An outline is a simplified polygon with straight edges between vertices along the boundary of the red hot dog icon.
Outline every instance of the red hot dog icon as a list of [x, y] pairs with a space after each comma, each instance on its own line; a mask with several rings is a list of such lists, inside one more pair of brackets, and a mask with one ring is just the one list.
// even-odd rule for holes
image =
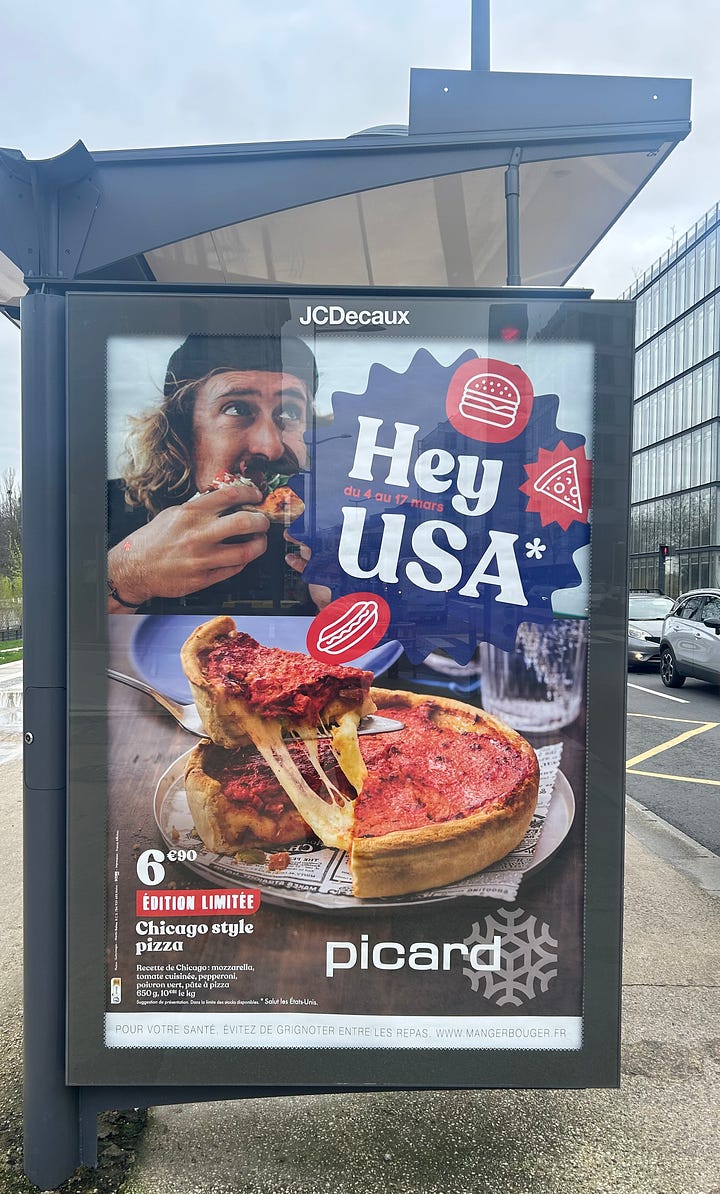
[[307, 647], [310, 655], [321, 662], [339, 664], [351, 662], [377, 645], [384, 637], [390, 621], [390, 609], [383, 598], [371, 593], [355, 593], [337, 599], [325, 608], [312, 622], [307, 635]]

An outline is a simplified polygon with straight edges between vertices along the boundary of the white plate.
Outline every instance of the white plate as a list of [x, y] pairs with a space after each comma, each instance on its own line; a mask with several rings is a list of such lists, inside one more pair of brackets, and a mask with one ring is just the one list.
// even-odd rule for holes
[[[353, 896], [344, 852], [325, 847], [315, 839], [288, 847], [292, 862], [286, 871], [269, 872], [263, 864], [240, 864], [234, 858], [209, 852], [196, 835], [184, 788], [184, 773], [189, 751], [170, 766], [158, 782], [154, 803], [154, 815], [168, 850], [191, 849], [198, 853], [195, 859], [184, 864], [209, 883], [222, 887], [242, 886], [258, 888], [264, 901], [292, 908], [329, 912], [355, 911], [368, 909], [433, 904], [467, 897], [467, 881], [415, 894], [383, 899], [360, 900]], [[572, 788], [563, 773], [558, 770], [541, 833], [523, 877], [535, 872], [553, 857], [567, 836], [574, 820], [575, 804]], [[302, 875], [303, 857], [321, 877], [309, 891]]]

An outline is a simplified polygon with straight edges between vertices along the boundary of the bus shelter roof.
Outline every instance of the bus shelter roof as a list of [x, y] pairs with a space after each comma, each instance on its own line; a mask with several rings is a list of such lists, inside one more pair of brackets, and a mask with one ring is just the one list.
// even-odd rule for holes
[[167, 285], [243, 285], [473, 288], [502, 286], [506, 281], [508, 241], [507, 171], [517, 165], [520, 267], [523, 286], [560, 286], [568, 280], [691, 127], [689, 80], [461, 71], [412, 70], [409, 125], [368, 130], [345, 139], [91, 152], [80, 142], [56, 158], [32, 161], [17, 150], [0, 150], [0, 305], [16, 318], [22, 293], [43, 284], [158, 282]]

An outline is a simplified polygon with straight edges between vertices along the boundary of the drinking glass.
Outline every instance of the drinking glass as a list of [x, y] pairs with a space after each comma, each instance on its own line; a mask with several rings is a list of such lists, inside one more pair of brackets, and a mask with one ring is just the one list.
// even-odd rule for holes
[[506, 652], [488, 643], [480, 644], [483, 708], [522, 732], [545, 733], [557, 730], [572, 723], [580, 714], [585, 688], [587, 637], [587, 622], [583, 619], [558, 619], [549, 624], [521, 623], [517, 632], [514, 652]]

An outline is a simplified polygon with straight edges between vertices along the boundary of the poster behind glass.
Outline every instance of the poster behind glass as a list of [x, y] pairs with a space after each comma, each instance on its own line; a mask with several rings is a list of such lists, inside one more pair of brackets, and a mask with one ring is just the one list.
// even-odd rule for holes
[[[479, 299], [424, 299], [375, 296], [149, 300], [107, 299], [104, 314], [106, 559], [100, 604], [106, 665], [104, 739], [104, 968], [101, 1027], [95, 1046], [71, 1047], [71, 1071], [79, 1081], [247, 1081], [324, 1082], [339, 1081], [338, 1062], [379, 1085], [410, 1056], [416, 1082], [436, 1083], [452, 1069], [469, 1085], [494, 1084], [481, 1055], [500, 1050], [521, 1085], [552, 1055], [556, 1073], [583, 1049], [587, 692], [597, 327], [581, 335], [572, 304], [540, 301], [508, 306]], [[501, 338], [492, 338], [502, 311], [513, 315]]]

